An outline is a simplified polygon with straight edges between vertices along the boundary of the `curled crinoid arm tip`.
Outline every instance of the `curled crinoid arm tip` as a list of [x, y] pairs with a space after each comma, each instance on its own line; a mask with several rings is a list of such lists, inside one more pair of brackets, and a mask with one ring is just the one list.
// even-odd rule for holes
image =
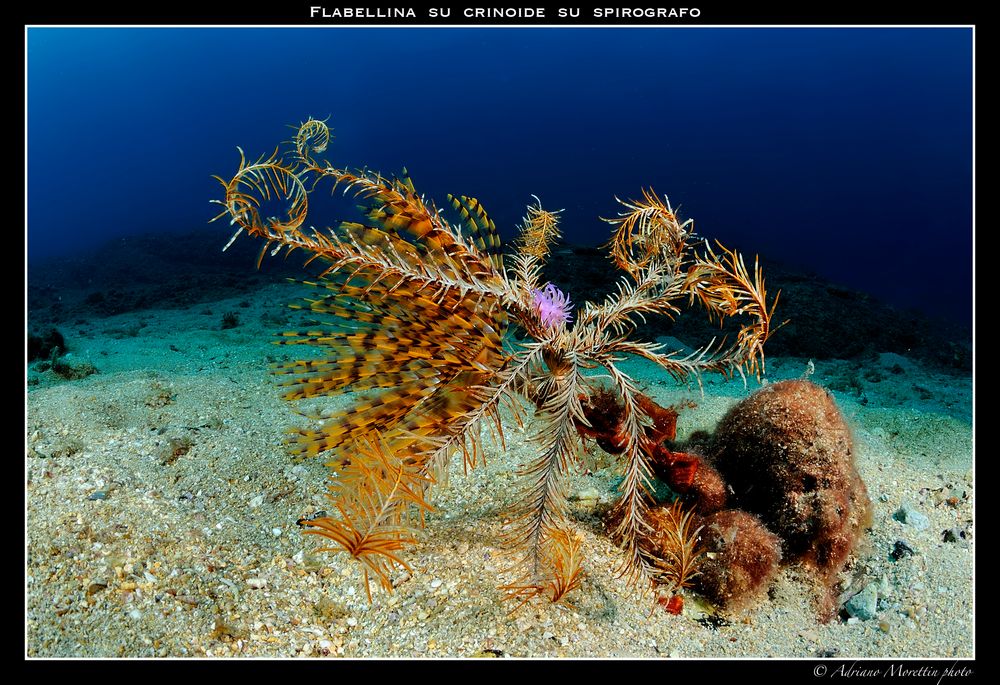
[[294, 144], [299, 155], [303, 159], [312, 162], [309, 153], [320, 154], [326, 151], [331, 138], [331, 133], [327, 123], [329, 116], [325, 119], [320, 120], [310, 117], [296, 127], [297, 131], [294, 140]]
[[675, 210], [666, 197], [661, 199], [651, 188], [643, 190], [643, 201], [625, 201], [615, 198], [627, 211], [619, 213], [619, 218], [603, 220], [616, 227], [608, 247], [616, 265], [637, 280], [641, 280], [641, 272], [658, 262], [673, 270], [678, 270], [693, 234], [693, 220], [680, 221]]

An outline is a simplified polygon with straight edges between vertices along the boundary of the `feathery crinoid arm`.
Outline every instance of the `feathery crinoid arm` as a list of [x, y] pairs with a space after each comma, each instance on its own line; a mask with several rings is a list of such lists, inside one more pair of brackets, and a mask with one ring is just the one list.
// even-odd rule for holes
[[384, 589], [392, 591], [390, 575], [393, 568], [410, 569], [398, 553], [407, 546], [415, 543], [412, 524], [416, 518], [422, 524], [423, 514], [431, 509], [422, 496], [429, 479], [387, 446], [378, 433], [374, 431], [358, 439], [349, 464], [332, 478], [328, 495], [338, 514], [304, 521], [305, 533], [321, 536], [333, 542], [337, 546], [322, 548], [318, 551], [345, 552], [364, 565], [364, 575], [367, 594], [371, 601], [370, 575], [374, 575]]
[[[320, 162], [317, 157], [329, 141], [325, 123], [311, 118], [301, 126], [288, 151], [247, 164], [241, 149], [241, 164], [236, 175], [229, 182], [217, 177], [227, 191], [224, 199], [212, 201], [225, 208], [214, 220], [227, 215], [251, 236], [264, 238], [274, 251], [301, 249], [327, 264], [324, 274], [335, 271], [398, 276], [401, 280], [428, 287], [434, 293], [451, 288], [479, 296], [497, 298], [505, 294], [502, 271], [495, 267], [488, 253], [479, 249], [474, 240], [463, 235], [462, 226], [448, 223], [433, 206], [427, 206], [407, 174], [392, 179], [366, 170], [348, 171]], [[366, 223], [344, 222], [331, 229], [304, 228], [308, 212], [308, 196], [326, 179], [361, 201]], [[479, 206], [477, 215], [493, 226]]]
[[561, 237], [559, 225], [559, 215], [563, 210], [552, 211], [543, 209], [540, 199], [533, 195], [536, 204], [528, 206], [526, 215], [523, 219], [515, 246], [518, 254], [529, 255], [542, 262], [547, 258], [552, 244]]
[[676, 281], [676, 287], [681, 294], [688, 295], [691, 302], [700, 302], [708, 311], [710, 318], [721, 322], [728, 317], [743, 317], [747, 321], [738, 330], [735, 341], [728, 345], [726, 340], [710, 342], [704, 346], [685, 355], [675, 351], [664, 352], [661, 344], [628, 340], [622, 337], [605, 339], [601, 345], [602, 352], [631, 354], [651, 360], [680, 381], [693, 377], [700, 383], [700, 375], [705, 372], [720, 373], [725, 377], [753, 375], [759, 377], [765, 371], [763, 345], [774, 331], [771, 322], [778, 299], [777, 295], [768, 302], [762, 271], [757, 261], [752, 277], [747, 269], [742, 255], [721, 245], [721, 255], [714, 252], [706, 241], [705, 254], [695, 256], [682, 280]]
[[[649, 446], [644, 427], [655, 418], [645, 415], [637, 386], [617, 365], [627, 354], [649, 359], [679, 380], [700, 379], [700, 373], [711, 371], [728, 375], [763, 372], [762, 345], [769, 335], [774, 303], [768, 304], [759, 265], [751, 278], [740, 255], [724, 248], [721, 256], [708, 249], [704, 255], [693, 254], [692, 220], [681, 221], [669, 202], [644, 189], [642, 202], [619, 202], [628, 209], [617, 219], [608, 221], [617, 227], [609, 246], [615, 263], [626, 273], [617, 290], [599, 304], [586, 304], [575, 328], [582, 359], [607, 369], [622, 404], [621, 457], [624, 473], [615, 510], [614, 538], [625, 551], [624, 573], [634, 580], [663, 578], [663, 570], [648, 551], [646, 522], [652, 473], [648, 461]], [[677, 316], [682, 299], [699, 300], [717, 320], [738, 315], [747, 319], [732, 346], [713, 342], [689, 354], [666, 350], [661, 344], [628, 339], [637, 322], [649, 315]]]
[[642, 201], [623, 201], [616, 197], [617, 202], [630, 211], [620, 213], [618, 218], [603, 220], [616, 227], [608, 247], [612, 258], [618, 267], [638, 281], [642, 281], [642, 272], [655, 263], [661, 264], [672, 273], [678, 272], [693, 233], [693, 220], [680, 221], [668, 198], [661, 199], [653, 190], [644, 188]]
[[653, 474], [648, 457], [648, 441], [644, 428], [649, 418], [643, 411], [639, 388], [631, 377], [618, 368], [617, 363], [622, 358], [595, 349], [594, 338], [600, 339], [599, 334], [592, 329], [587, 332], [590, 351], [587, 358], [608, 370], [615, 393], [621, 402], [621, 415], [618, 438], [622, 449], [619, 459], [623, 473], [618, 498], [612, 511], [612, 537], [624, 552], [620, 574], [626, 577], [631, 585], [641, 588], [656, 578], [655, 563], [642, 542], [648, 531], [646, 516], [651, 498]]
[[[587, 423], [580, 401], [584, 379], [572, 358], [564, 358], [558, 366], [555, 373], [544, 378], [537, 387], [526, 393], [534, 395], [539, 408], [534, 417], [538, 425], [531, 441], [538, 446], [539, 455], [518, 473], [526, 480], [526, 487], [513, 511], [508, 545], [522, 556], [516, 564], [518, 579], [502, 588], [513, 596], [522, 596], [525, 600], [554, 588], [551, 599], [557, 601], [579, 583], [580, 572], [578, 559], [574, 564], [553, 562], [577, 554], [566, 550], [565, 545], [576, 539], [565, 528], [567, 500], [567, 475], [577, 460], [581, 442], [575, 426], [579, 422]], [[556, 366], [550, 358], [548, 365]]]
[[700, 538], [701, 526], [697, 526], [693, 511], [685, 511], [680, 500], [676, 500], [668, 507], [660, 507], [654, 513], [657, 520], [654, 530], [644, 544], [655, 549], [654, 571], [657, 582], [675, 591], [690, 586], [693, 579], [700, 574], [699, 567], [702, 561], [704, 553]]
[[750, 323], [739, 330], [735, 343], [727, 350], [715, 356], [712, 369], [725, 373], [734, 369], [741, 374], [746, 370], [752, 375], [764, 373], [764, 358], [763, 345], [773, 332], [771, 322], [780, 292], [768, 303], [762, 270], [756, 257], [752, 276], [747, 269], [742, 255], [717, 243], [722, 253], [717, 255], [706, 240], [704, 254], [697, 256], [688, 271], [683, 287], [693, 301], [700, 301], [711, 317], [721, 322], [724, 318], [743, 315], [749, 317]]
[[560, 527], [551, 529], [541, 548], [540, 556], [547, 573], [541, 577], [537, 577], [531, 582], [516, 581], [499, 587], [506, 593], [506, 600], [519, 601], [511, 612], [512, 615], [536, 597], [545, 596], [553, 603], [562, 602], [572, 608], [572, 604], [565, 599], [568, 594], [581, 586], [585, 575], [582, 565], [582, 549], [583, 537], [579, 532]]
[[297, 155], [301, 159], [308, 165], [313, 166], [318, 164], [311, 154], [321, 154], [325, 152], [331, 140], [331, 132], [326, 123], [329, 119], [329, 115], [326, 119], [318, 120], [311, 117], [297, 126], [290, 126], [297, 130], [292, 142]]
[[224, 209], [210, 221], [215, 221], [226, 216], [231, 216], [230, 223], [240, 226], [223, 249], [227, 249], [243, 231], [265, 240], [258, 258], [258, 266], [271, 245], [277, 243], [277, 250], [285, 245], [309, 242], [309, 238], [302, 229], [308, 212], [308, 193], [301, 177], [301, 170], [295, 162], [290, 162], [280, 155], [277, 149], [269, 157], [262, 156], [252, 163], [248, 162], [242, 149], [238, 147], [240, 155], [240, 165], [235, 175], [228, 181], [218, 176], [213, 176], [225, 189], [224, 199], [210, 202], [222, 205]]
[[664, 315], [672, 318], [681, 312], [674, 302], [684, 296], [682, 271], [686, 254], [693, 235], [693, 220], [680, 221], [675, 210], [666, 198], [661, 199], [650, 189], [643, 189], [643, 201], [625, 201], [615, 198], [628, 211], [620, 213], [619, 218], [603, 220], [616, 227], [608, 246], [612, 260], [627, 275], [619, 283], [618, 289], [601, 304], [588, 303], [581, 316], [581, 321], [592, 324], [600, 330], [610, 329], [620, 336], [634, 329], [638, 320], [644, 321], [647, 315]]
[[[694, 254], [692, 220], [681, 221], [667, 199], [660, 200], [651, 190], [643, 190], [644, 201], [619, 202], [630, 210], [609, 222], [617, 227], [610, 244], [613, 260], [630, 276], [619, 283], [619, 290], [599, 305], [587, 305], [580, 320], [592, 324], [599, 330], [611, 330], [616, 335], [607, 335], [598, 345], [601, 352], [632, 354], [650, 359], [680, 381], [693, 376], [700, 381], [700, 373], [710, 371], [729, 376], [749, 372], [755, 376], [763, 372], [763, 344], [773, 331], [770, 324], [777, 298], [768, 303], [761, 269], [756, 263], [753, 277], [749, 274], [741, 255], [720, 245], [722, 255], [716, 254], [707, 242], [704, 254]], [[636, 318], [644, 320], [646, 315], [665, 315], [672, 318], [681, 312], [677, 302], [686, 297], [692, 302], [700, 301], [714, 319], [742, 316], [748, 321], [740, 329], [735, 342], [727, 347], [725, 341], [713, 341], [686, 356], [673, 351], [664, 352], [661, 345], [627, 340], [623, 335], [634, 327]]]

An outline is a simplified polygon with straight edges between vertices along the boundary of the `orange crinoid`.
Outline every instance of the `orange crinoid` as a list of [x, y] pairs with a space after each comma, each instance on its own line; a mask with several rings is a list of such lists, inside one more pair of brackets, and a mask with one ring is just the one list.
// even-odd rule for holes
[[[335, 167], [321, 159], [331, 139], [324, 121], [308, 118], [285, 147], [249, 163], [242, 152], [238, 172], [223, 184], [220, 217], [263, 243], [261, 255], [300, 250], [324, 266], [314, 285], [319, 293], [299, 306], [325, 323], [282, 334], [280, 344], [317, 347], [320, 357], [278, 364], [274, 370], [290, 401], [356, 390], [374, 391], [350, 408], [291, 430], [290, 451], [301, 457], [322, 455], [337, 472], [330, 493], [336, 514], [305, 522], [309, 529], [355, 557], [388, 590], [393, 569], [407, 565], [400, 552], [415, 541], [409, 524], [427, 507], [425, 494], [458, 451], [469, 469], [483, 461], [482, 426], [503, 440], [500, 406], [508, 406], [519, 420], [532, 408], [531, 435], [538, 456], [522, 469], [523, 490], [511, 518], [508, 545], [518, 553], [516, 579], [504, 587], [516, 598], [546, 597], [557, 602], [581, 584], [581, 542], [568, 520], [566, 483], [589, 425], [585, 408], [593, 393], [608, 393], [617, 409], [615, 434], [604, 441], [614, 447], [623, 477], [615, 509], [614, 538], [624, 551], [621, 573], [642, 584], [664, 577], [681, 586], [695, 571], [691, 539], [679, 539], [681, 558], [664, 564], [643, 541], [651, 490], [650, 435], [663, 437], [672, 427], [618, 364], [626, 354], [645, 358], [679, 380], [712, 371], [726, 376], [761, 373], [774, 303], [768, 300], [760, 267], [748, 270], [740, 254], [696, 240], [690, 220], [681, 222], [668, 202], [646, 189], [641, 202], [623, 202], [610, 250], [622, 276], [617, 290], [600, 303], [585, 302], [570, 314], [569, 297], [541, 280], [542, 265], [559, 233], [559, 213], [543, 209], [539, 200], [529, 207], [513, 250], [504, 256], [495, 226], [476, 198], [449, 195], [445, 213], [419, 195], [406, 172], [392, 179], [367, 170]], [[712, 318], [739, 317], [746, 322], [732, 344], [712, 344], [687, 355], [628, 337], [638, 322], [651, 315], [676, 316], [684, 300], [700, 303]], [[362, 204], [364, 219], [314, 229], [308, 199], [321, 185], [353, 195]], [[611, 383], [601, 388], [583, 370], [604, 368]], [[676, 509], [679, 535], [693, 536], [689, 518]], [[505, 336], [511, 323], [524, 335]]]

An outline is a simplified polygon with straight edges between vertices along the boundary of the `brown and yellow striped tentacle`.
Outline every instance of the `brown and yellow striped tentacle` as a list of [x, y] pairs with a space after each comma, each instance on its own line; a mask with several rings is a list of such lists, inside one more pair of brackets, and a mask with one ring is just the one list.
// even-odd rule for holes
[[494, 222], [489, 217], [479, 201], [475, 198], [448, 194], [447, 198], [462, 219], [463, 225], [469, 232], [478, 250], [488, 256], [494, 267], [498, 270], [503, 270], [503, 259], [501, 249], [501, 243]]

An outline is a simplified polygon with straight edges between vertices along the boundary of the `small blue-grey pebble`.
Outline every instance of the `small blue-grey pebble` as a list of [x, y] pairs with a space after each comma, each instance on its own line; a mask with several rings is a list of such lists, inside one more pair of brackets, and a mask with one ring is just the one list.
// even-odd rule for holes
[[877, 583], [873, 582], [867, 585], [862, 591], [852, 597], [845, 605], [848, 614], [862, 620], [869, 620], [876, 617], [878, 596]]
[[917, 530], [924, 530], [930, 526], [930, 522], [928, 518], [914, 508], [909, 503], [905, 503], [893, 514], [893, 518], [898, 521], [912, 527]]

